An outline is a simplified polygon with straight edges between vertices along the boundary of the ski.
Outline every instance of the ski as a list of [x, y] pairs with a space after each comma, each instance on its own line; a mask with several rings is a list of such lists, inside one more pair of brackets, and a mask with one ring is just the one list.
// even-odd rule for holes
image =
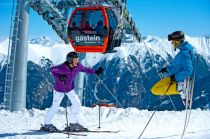
[[35, 132], [39, 132], [54, 133], [61, 133], [70, 135], [81, 136], [87, 136], [87, 133], [117, 133], [121, 131], [119, 130], [114, 131], [110, 130], [92, 130], [77, 132], [70, 132], [62, 130], [54, 131], [39, 130], [29, 130]]
[[193, 94], [194, 84], [194, 80], [190, 80], [190, 77], [187, 82], [186, 91], [186, 96], [187, 94], [186, 99], [185, 106], [186, 110], [185, 121], [183, 131], [181, 137], [181, 139], [183, 139], [186, 132], [186, 130], [188, 126], [189, 121], [191, 114], [192, 102]]
[[187, 126], [188, 126], [189, 121], [191, 114], [192, 105], [193, 97], [194, 83], [194, 79], [190, 81], [191, 86], [190, 87], [189, 100], [188, 109], [189, 107], [189, 117], [187, 123], [186, 127]]
[[70, 135], [79, 136], [86, 136], [88, 135], [80, 132], [69, 132], [60, 130], [56, 131], [52, 131], [40, 130], [31, 130], [29, 131], [36, 132], [40, 132], [53, 133], [61, 133]]
[[184, 103], [185, 103], [185, 111], [186, 111], [185, 115], [185, 119], [183, 131], [181, 137], [181, 139], [183, 138], [186, 131], [188, 118], [189, 117], [188, 110], [189, 95], [189, 85], [190, 81], [188, 80], [190, 80], [188, 77], [185, 88], [184, 91], [185, 89], [186, 99]]
[[119, 130], [114, 131], [110, 130], [87, 130], [89, 131], [85, 131], [83, 132], [83, 131], [79, 133], [88, 133], [88, 132], [91, 133], [117, 133], [121, 131]]
[[87, 133], [85, 134], [90, 133], [117, 133], [121, 131], [119, 130], [114, 131], [110, 130], [89, 130], [87, 131], [83, 131], [73, 132], [63, 131], [61, 132], [66, 134], [71, 133], [77, 133], [75, 134], [80, 133], [84, 134]]
[[[197, 57], [193, 60], [197, 63], [192, 65], [194, 65], [194, 73], [192, 79], [189, 81], [190, 85], [189, 84], [190, 89], [188, 90], [187, 95], [188, 100], [186, 100], [186, 112], [185, 123], [183, 131], [181, 138], [182, 139], [183, 139], [186, 131], [186, 129], [188, 126], [191, 114], [192, 104], [193, 98], [194, 88], [196, 75], [197, 65], [198, 59]], [[187, 112], [189, 109], [189, 113]], [[191, 58], [192, 60], [192, 57]]]

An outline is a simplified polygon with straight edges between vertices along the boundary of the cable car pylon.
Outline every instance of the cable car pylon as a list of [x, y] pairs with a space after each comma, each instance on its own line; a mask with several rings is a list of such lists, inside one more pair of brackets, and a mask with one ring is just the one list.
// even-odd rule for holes
[[[45, 21], [47, 21], [48, 24], [52, 26], [52, 28], [65, 43], [67, 44], [69, 43], [67, 33], [66, 34], [67, 26], [67, 15], [64, 16], [61, 11], [68, 11], [69, 9], [70, 8], [75, 7], [77, 3], [73, 0], [67, 2], [68, 1], [62, 1], [59, 3], [55, 3], [51, 2], [48, 0], [30, 0], [30, 5], [34, 11], [35, 10], [39, 15], [41, 15]], [[62, 7], [62, 2], [65, 2], [65, 4], [69, 4], [67, 5], [63, 5]]]

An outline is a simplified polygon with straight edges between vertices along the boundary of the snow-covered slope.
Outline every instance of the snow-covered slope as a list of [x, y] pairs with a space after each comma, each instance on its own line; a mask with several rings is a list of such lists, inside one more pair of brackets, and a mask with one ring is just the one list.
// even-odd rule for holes
[[[70, 136], [71, 139], [137, 139], [142, 131], [153, 112], [154, 111], [140, 110], [133, 108], [122, 109], [118, 108], [102, 108], [101, 115], [101, 130], [111, 130], [115, 131], [120, 130], [120, 133], [88, 133], [86, 137]], [[47, 134], [30, 131], [31, 130], [35, 130], [40, 128], [40, 124], [43, 123], [43, 117], [47, 111], [42, 111], [35, 109], [26, 110], [15, 112], [9, 112], [4, 110], [0, 110], [0, 138], [11, 139], [20, 139], [24, 138], [37, 139], [63, 139], [67, 138], [67, 134], [57, 133], [51, 133]], [[142, 139], [177, 139], [181, 137], [182, 132], [184, 124], [185, 116], [185, 111], [178, 112], [178, 111], [161, 111], [156, 113], [147, 128], [142, 137]], [[185, 136], [185, 139], [210, 139], [210, 110], [202, 111], [198, 109], [196, 110], [192, 110], [191, 117]], [[98, 125], [98, 108], [91, 108], [83, 107], [81, 115], [81, 124], [82, 124], [90, 129], [97, 129]], [[60, 129], [64, 129], [66, 121], [65, 118], [65, 109], [60, 107], [58, 114], [53, 118], [53, 122], [55, 126]]]

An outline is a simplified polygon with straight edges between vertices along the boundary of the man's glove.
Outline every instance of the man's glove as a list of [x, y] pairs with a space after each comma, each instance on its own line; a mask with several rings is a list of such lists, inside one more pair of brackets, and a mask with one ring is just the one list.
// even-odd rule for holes
[[171, 81], [175, 81], [176, 83], [176, 79], [174, 74], [173, 73], [170, 77]]
[[163, 73], [167, 72], [166, 67], [162, 68], [159, 72], [159, 73]]
[[95, 73], [98, 77], [100, 74], [103, 74], [103, 68], [101, 67], [99, 67], [95, 72]]
[[59, 80], [61, 81], [65, 81], [67, 77], [65, 74], [63, 74], [59, 76]]

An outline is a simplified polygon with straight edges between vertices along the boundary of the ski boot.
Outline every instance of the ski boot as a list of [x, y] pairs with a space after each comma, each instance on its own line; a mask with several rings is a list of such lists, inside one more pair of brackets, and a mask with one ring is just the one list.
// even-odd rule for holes
[[69, 126], [64, 129], [65, 131], [72, 132], [88, 132], [89, 130], [78, 123], [73, 123], [75, 124], [70, 123]]
[[182, 101], [185, 107], [189, 109], [190, 109], [191, 102], [189, 101], [191, 100], [186, 101], [186, 99], [182, 99]]
[[186, 104], [186, 94], [182, 91], [180, 91], [180, 95], [182, 100], [183, 105], [185, 106]]
[[41, 130], [53, 132], [55, 132], [59, 130], [52, 124], [44, 124], [46, 125], [41, 125], [40, 131]]

